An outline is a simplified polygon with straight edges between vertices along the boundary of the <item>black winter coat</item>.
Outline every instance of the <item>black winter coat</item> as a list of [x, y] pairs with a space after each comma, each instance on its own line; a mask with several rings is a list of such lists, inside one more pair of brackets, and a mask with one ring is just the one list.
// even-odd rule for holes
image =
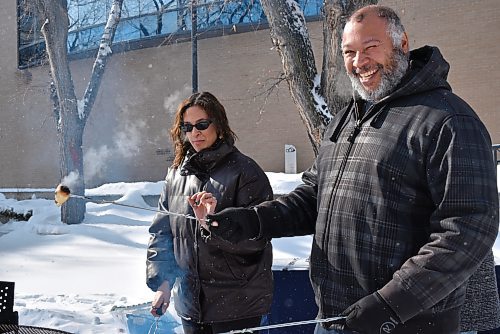
[[[446, 80], [449, 66], [436, 47], [424, 47], [410, 52], [410, 71], [394, 92], [376, 103], [360, 118], [354, 101], [336, 115], [326, 131], [315, 165], [303, 174], [304, 184], [285, 196], [257, 207], [262, 235], [270, 237], [314, 233], [310, 265], [310, 275], [321, 317], [335, 316], [363, 297], [378, 291], [402, 322], [417, 323], [421, 333], [458, 333], [459, 308], [464, 300], [467, 280], [476, 270], [494, 243], [498, 230], [498, 196], [495, 165], [492, 160], [491, 141], [486, 128], [471, 108], [452, 92]], [[410, 333], [402, 328], [395, 333]]]
[[[149, 231], [151, 235], [147, 255], [147, 284], [154, 292], [164, 280], [168, 280], [173, 290], [175, 309], [180, 316], [196, 322], [207, 323], [228, 321], [264, 315], [269, 311], [272, 300], [272, 247], [270, 240], [246, 241], [234, 245], [213, 235], [209, 238], [202, 238], [199, 227], [196, 221], [173, 215], [156, 214]], [[186, 197], [203, 190], [213, 194], [217, 200], [216, 212], [228, 207], [248, 207], [272, 198], [272, 189], [266, 175], [255, 161], [241, 153], [230, 143], [219, 141], [210, 148], [197, 153], [189, 152], [181, 167], [169, 169], [159, 203], [159, 208], [173, 212], [194, 215]]]

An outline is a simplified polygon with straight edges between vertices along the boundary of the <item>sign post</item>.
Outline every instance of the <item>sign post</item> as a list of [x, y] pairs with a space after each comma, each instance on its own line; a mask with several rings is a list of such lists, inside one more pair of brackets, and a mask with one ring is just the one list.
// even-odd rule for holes
[[285, 144], [285, 173], [290, 174], [294, 174], [297, 172], [296, 155], [296, 149], [294, 145]]

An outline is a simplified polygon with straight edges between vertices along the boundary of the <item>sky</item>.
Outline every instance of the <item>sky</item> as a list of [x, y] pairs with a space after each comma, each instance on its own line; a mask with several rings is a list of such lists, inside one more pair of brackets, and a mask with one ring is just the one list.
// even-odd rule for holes
[[[163, 182], [154, 182], [113, 183], [86, 190], [86, 196], [120, 195], [116, 203], [130, 205], [149, 210], [126, 207], [110, 203], [98, 203], [88, 202], [85, 220], [81, 225], [63, 225], [60, 220], [60, 208], [56, 206], [53, 199], [34, 198], [19, 201], [5, 197], [2, 193], [10, 189], [0, 189], [0, 210], [12, 209], [20, 214], [33, 209], [33, 216], [27, 221], [12, 221], [0, 225], [0, 280], [15, 282], [14, 310], [19, 312], [19, 324], [57, 329], [77, 334], [123, 333], [138, 334], [139, 327], [144, 333], [155, 333], [155, 325], [159, 328], [156, 333], [182, 333], [182, 327], [172, 305], [157, 325], [148, 314], [148, 309], [154, 293], [145, 285], [145, 265], [147, 244], [149, 236], [147, 231], [154, 214], [142, 195], [159, 195]], [[273, 270], [289, 269], [306, 270], [312, 240], [311, 236], [273, 239]], [[300, 182], [300, 174], [268, 173], [274, 194], [283, 194], [293, 190]], [[496, 263], [500, 265], [500, 240], [498, 237], [493, 249]], [[23, 191], [32, 191], [38, 189], [26, 189]]]

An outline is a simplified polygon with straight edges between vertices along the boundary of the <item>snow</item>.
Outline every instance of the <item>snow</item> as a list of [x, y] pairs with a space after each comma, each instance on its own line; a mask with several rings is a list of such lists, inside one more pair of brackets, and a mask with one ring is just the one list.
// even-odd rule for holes
[[309, 40], [309, 37], [306, 25], [305, 24], [306, 21], [302, 10], [296, 1], [291, 0], [287, 0], [286, 3], [289, 8], [290, 8], [292, 20], [291, 21], [293, 25], [291, 31], [296, 31], [302, 35], [304, 40]]
[[319, 115], [321, 115], [327, 119], [330, 120], [333, 118], [332, 114], [329, 112], [327, 104], [323, 97], [320, 93], [321, 76], [320, 74], [316, 74], [311, 92], [314, 99], [316, 111]]
[[[147, 230], [154, 214], [142, 196], [159, 194], [162, 188], [162, 181], [153, 182], [119, 183], [107, 184], [86, 191], [87, 196], [117, 195], [122, 196], [115, 202], [147, 209], [125, 207], [109, 203], [101, 204], [88, 202], [85, 221], [78, 225], [65, 225], [60, 222], [60, 210], [51, 199], [34, 198], [20, 201], [7, 198], [1, 193], [12, 189], [0, 189], [0, 210], [9, 208], [21, 213], [33, 209], [33, 215], [28, 222], [12, 221], [0, 225], [0, 280], [15, 282], [15, 301], [14, 310], [19, 312], [19, 324], [52, 328], [80, 334], [99, 333], [127, 333], [124, 317], [124, 307], [140, 304], [149, 305], [154, 293], [145, 286], [145, 264], [148, 235]], [[311, 236], [274, 239], [274, 269], [289, 269], [306, 270], [312, 240]], [[294, 189], [300, 182], [301, 174], [267, 173], [275, 193], [282, 194]], [[175, 322], [180, 322], [171, 305], [164, 319], [174, 320], [174, 328], [168, 332], [182, 333], [182, 327]], [[500, 240], [496, 241], [494, 248], [496, 263], [500, 264]]]
[[[0, 225], [0, 280], [15, 282], [15, 301], [14, 310], [19, 312], [19, 324], [26, 325], [53, 328], [73, 333], [127, 333], [125, 322], [120, 320], [124, 312], [123, 307], [151, 302], [154, 294], [145, 285], [145, 271], [146, 249], [149, 236], [147, 230], [155, 212], [147, 211], [155, 208], [144, 202], [143, 195], [157, 195], [161, 192], [163, 181], [157, 182], [114, 183], [87, 190], [85, 196], [119, 195], [118, 203], [144, 208], [149, 210], [126, 207], [109, 203], [99, 203], [88, 202], [86, 217], [83, 223], [78, 225], [65, 225], [60, 222], [60, 210], [51, 199], [34, 198], [20, 201], [4, 197], [3, 192], [54, 191], [54, 189], [0, 189], [0, 211], [9, 208], [21, 214], [33, 209], [33, 216], [27, 221], [12, 221]], [[308, 265], [306, 260], [309, 254], [312, 236], [286, 238], [274, 241], [274, 267], [306, 270]], [[287, 193], [301, 183], [299, 174], [267, 173], [275, 193]], [[167, 317], [180, 322], [171, 304]], [[180, 324], [174, 332], [183, 333]], [[65, 180], [71, 183], [71, 177]]]

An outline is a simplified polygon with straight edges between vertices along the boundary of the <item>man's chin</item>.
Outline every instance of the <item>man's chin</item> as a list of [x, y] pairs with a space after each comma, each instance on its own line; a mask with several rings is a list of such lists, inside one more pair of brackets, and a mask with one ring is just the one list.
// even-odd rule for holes
[[365, 99], [370, 100], [372, 96], [375, 91], [376, 87], [372, 86], [373, 85], [367, 86], [360, 84], [358, 87], [357, 92]]
[[359, 80], [358, 81], [360, 85], [364, 90], [366, 93], [370, 94], [376, 90], [380, 84], [380, 78], [372, 78], [370, 79], [365, 81]]

